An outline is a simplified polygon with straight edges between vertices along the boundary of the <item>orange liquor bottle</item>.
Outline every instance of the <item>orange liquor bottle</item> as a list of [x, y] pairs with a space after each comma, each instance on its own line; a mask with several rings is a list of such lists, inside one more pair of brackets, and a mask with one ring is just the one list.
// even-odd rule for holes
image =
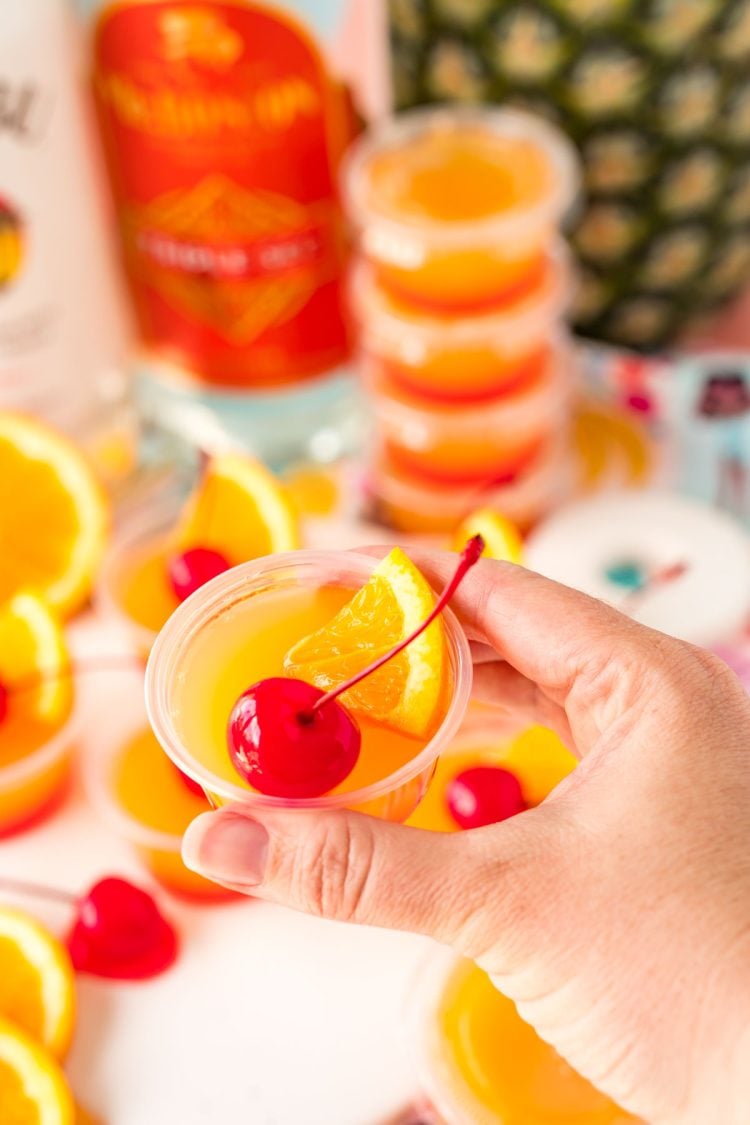
[[94, 28], [94, 85], [99, 118], [119, 217], [124, 262], [149, 363], [189, 385], [242, 389], [284, 387], [336, 369], [348, 358], [349, 342], [341, 288], [346, 246], [336, 186], [339, 159], [354, 130], [354, 116], [343, 88], [331, 79], [319, 49], [308, 31], [280, 6], [241, 0], [205, 0], [199, 5], [178, 0], [127, 0], [102, 4]]

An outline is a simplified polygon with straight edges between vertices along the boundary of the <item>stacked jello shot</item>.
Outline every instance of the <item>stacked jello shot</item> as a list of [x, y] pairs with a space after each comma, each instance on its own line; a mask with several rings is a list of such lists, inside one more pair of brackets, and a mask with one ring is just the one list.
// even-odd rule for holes
[[377, 507], [383, 520], [402, 531], [450, 531], [478, 504], [491, 503], [522, 528], [531, 526], [565, 494], [573, 477], [568, 426], [568, 407], [571, 390], [570, 353], [562, 323], [572, 284], [558, 225], [574, 199], [578, 181], [575, 158], [568, 143], [552, 127], [530, 115], [509, 109], [423, 109], [390, 120], [366, 136], [354, 149], [344, 176], [348, 206], [359, 235], [360, 254], [352, 279], [352, 302], [361, 332], [361, 369], [375, 433], [370, 476]]

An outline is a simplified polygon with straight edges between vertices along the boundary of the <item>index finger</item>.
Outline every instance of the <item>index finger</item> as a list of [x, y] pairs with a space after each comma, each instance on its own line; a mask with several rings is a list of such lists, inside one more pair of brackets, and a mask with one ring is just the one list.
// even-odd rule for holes
[[[472, 640], [492, 646], [499, 655], [558, 702], [564, 703], [576, 679], [585, 672], [589, 675], [617, 660], [648, 662], [656, 646], [662, 652], [664, 643], [680, 644], [637, 623], [606, 604], [513, 563], [482, 559], [467, 575], [450, 603]], [[455, 570], [457, 557], [453, 552], [408, 547], [408, 555], [437, 590], [444, 586]], [[366, 548], [366, 553], [384, 556], [389, 548]]]

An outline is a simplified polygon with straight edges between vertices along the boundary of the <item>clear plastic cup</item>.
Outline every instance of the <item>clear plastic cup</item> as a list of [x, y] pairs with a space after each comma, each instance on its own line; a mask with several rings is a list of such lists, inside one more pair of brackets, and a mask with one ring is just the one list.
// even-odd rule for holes
[[159, 630], [178, 603], [168, 584], [166, 562], [170, 535], [173, 531], [180, 509], [176, 497], [166, 498], [140, 506], [124, 517], [112, 540], [104, 560], [94, 595], [95, 608], [104, 621], [115, 624], [129, 645], [145, 662]]
[[560, 340], [539, 375], [516, 390], [485, 402], [464, 405], [434, 402], [404, 391], [381, 371], [365, 366], [363, 374], [379, 439], [388, 450], [391, 460], [407, 472], [440, 483], [457, 484], [521, 473], [542, 445], [554, 434], [568, 428], [572, 390], [569, 351]]
[[394, 821], [403, 821], [414, 810], [429, 784], [438, 756], [457, 731], [468, 703], [471, 687], [471, 658], [466, 638], [454, 615], [448, 609], [443, 614], [452, 680], [452, 692], [440, 728], [411, 760], [391, 774], [363, 788], [306, 799], [290, 799], [260, 794], [239, 781], [233, 783], [217, 775], [202, 762], [199, 747], [188, 745], [175, 720], [175, 685], [183, 679], [186, 657], [198, 637], [204, 641], [233, 615], [252, 613], [264, 591], [276, 591], [282, 587], [338, 585], [356, 590], [368, 580], [378, 560], [352, 552], [298, 551], [258, 559], [234, 568], [208, 583], [181, 605], [164, 627], [151, 652], [146, 675], [146, 703], [151, 727], [169, 757], [184, 773], [203, 787], [218, 804], [239, 800], [252, 807], [278, 807], [314, 809], [351, 808]]
[[[578, 191], [579, 171], [573, 148], [561, 132], [535, 116], [516, 110], [481, 107], [443, 107], [414, 110], [400, 115], [369, 131], [353, 148], [344, 169], [344, 192], [349, 211], [359, 232], [362, 255], [371, 263], [381, 284], [414, 303], [450, 311], [467, 310], [515, 298], [537, 283], [544, 266], [544, 256]], [[494, 210], [480, 203], [477, 218], [411, 205], [409, 195], [428, 164], [437, 160], [454, 161], [455, 197], [465, 196], [483, 169], [471, 170], [465, 163], [473, 151], [487, 154], [490, 162], [502, 167], [502, 175], [512, 188], [510, 201]], [[451, 158], [451, 146], [462, 151]]]
[[[580, 1076], [520, 1018], [512, 1002], [495, 992], [486, 980], [477, 988], [460, 993], [462, 974], [473, 974], [477, 983], [483, 975], [474, 964], [441, 947], [427, 957], [414, 979], [407, 1001], [404, 1024], [407, 1047], [415, 1063], [419, 1085], [443, 1125], [528, 1125], [532, 1122], [554, 1122], [558, 1125], [636, 1125], [637, 1119], [623, 1111]], [[446, 1009], [453, 1005], [454, 1011], [448, 1018], [455, 1042], [445, 1032]], [[469, 1004], [469, 997], [485, 1005], [479, 1018]]]
[[372, 270], [363, 265], [354, 272], [351, 289], [354, 311], [361, 328], [361, 348], [369, 365], [378, 367], [402, 388], [427, 398], [449, 402], [480, 401], [512, 390], [538, 375], [545, 364], [570, 299], [571, 277], [566, 255], [559, 249], [546, 260], [542, 280], [522, 299], [487, 312], [450, 317], [442, 316], [406, 305], [376, 283]]
[[65, 795], [70, 776], [72, 759], [76, 749], [80, 733], [80, 717], [76, 706], [62, 727], [40, 746], [13, 763], [0, 767], [0, 838], [30, 827], [55, 810]]
[[374, 498], [377, 515], [389, 526], [401, 532], [418, 533], [452, 533], [466, 517], [479, 507], [492, 507], [509, 519], [522, 531], [526, 531], [571, 496], [576, 482], [576, 468], [565, 432], [561, 430], [517, 475], [503, 483], [485, 482], [449, 485], [437, 483], [404, 471], [381, 449], [375, 453], [371, 466], [370, 490]]
[[[104, 742], [98, 738], [95, 746], [86, 753], [83, 764], [84, 784], [88, 798], [104, 824], [129, 844], [147, 871], [166, 889], [181, 896], [201, 901], [222, 900], [234, 897], [232, 893], [186, 868], [181, 857], [182, 833], [161, 830], [145, 823], [126, 807], [118, 794], [117, 775], [122, 759], [134, 738], [144, 731], [150, 733], [143, 703], [142, 678], [137, 680], [137, 693], [131, 691], [120, 711], [123, 721], [116, 730], [105, 733]], [[203, 811], [200, 806], [196, 800], [196, 815]], [[152, 784], [146, 776], [144, 784]]]

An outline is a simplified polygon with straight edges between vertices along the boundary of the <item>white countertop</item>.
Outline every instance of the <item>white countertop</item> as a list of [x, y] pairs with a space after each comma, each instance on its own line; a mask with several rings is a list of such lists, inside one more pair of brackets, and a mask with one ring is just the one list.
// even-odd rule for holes
[[[79, 1021], [67, 1069], [76, 1097], [106, 1125], [375, 1125], [404, 1107], [415, 1092], [414, 1070], [400, 1030], [411, 979], [431, 945], [424, 938], [319, 921], [253, 900], [195, 907], [157, 890], [158, 901], [182, 934], [183, 948], [177, 965], [160, 978], [139, 984], [106, 982], [86, 975], [79, 976]], [[153, 890], [153, 884], [123, 843], [98, 820], [78, 783], [59, 813], [29, 832], [0, 842], [0, 875], [31, 879], [79, 892], [105, 874], [122, 874]], [[111, 736], [113, 723], [126, 712], [134, 677], [125, 672], [82, 677], [81, 690], [86, 717], [86, 749], [95, 751], [97, 739]], [[76, 628], [76, 653], [117, 651], [115, 636], [101, 633], [91, 620]], [[59, 931], [66, 926], [65, 910], [41, 913]], [[23, 904], [39, 913], [36, 903]]]

